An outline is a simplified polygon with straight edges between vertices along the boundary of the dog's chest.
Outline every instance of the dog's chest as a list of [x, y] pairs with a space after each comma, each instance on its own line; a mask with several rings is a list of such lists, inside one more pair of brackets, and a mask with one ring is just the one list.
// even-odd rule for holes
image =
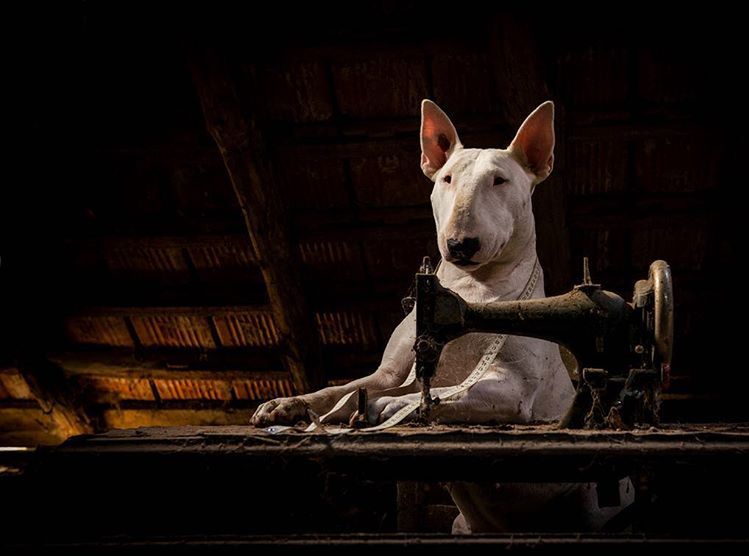
[[[469, 333], [450, 342], [443, 349], [433, 384], [436, 387], [456, 385], [465, 380], [476, 367], [495, 339], [497, 335], [490, 333]], [[514, 336], [509, 336], [492, 365], [511, 364], [522, 372], [531, 372], [531, 366], [537, 365], [542, 346], [538, 345], [539, 341], [531, 338]], [[470, 282], [464, 281], [450, 283], [447, 279], [442, 285], [453, 290], [465, 300], [474, 303], [486, 303], [504, 300], [505, 296], [497, 296], [496, 293]], [[513, 290], [507, 297], [515, 300], [521, 294]], [[522, 285], [516, 285], [515, 289], [522, 292]], [[537, 283], [536, 290], [543, 286]], [[539, 295], [539, 291], [535, 291], [534, 296]]]
[[[465, 380], [476, 367], [495, 339], [496, 334], [470, 333], [450, 342], [444, 347], [433, 384], [436, 387], [456, 385]], [[502, 347], [490, 365], [510, 369], [515, 373], [519, 373], [527, 375], [537, 375], [542, 367], [554, 368], [549, 362], [551, 354], [550, 347], [554, 344], [531, 338], [508, 335]]]
[[447, 344], [443, 349], [433, 384], [436, 387], [456, 385], [464, 380], [474, 369], [494, 339], [496, 335], [488, 334], [471, 333], [463, 336]]

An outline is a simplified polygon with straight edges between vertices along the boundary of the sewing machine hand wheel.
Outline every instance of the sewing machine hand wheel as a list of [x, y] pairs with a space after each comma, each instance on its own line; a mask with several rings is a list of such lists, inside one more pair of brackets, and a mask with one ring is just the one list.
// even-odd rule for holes
[[673, 295], [670, 268], [664, 261], [655, 261], [650, 268], [650, 278], [654, 281], [655, 313], [655, 337], [656, 353], [661, 364], [671, 365], [673, 345]]
[[673, 347], [673, 294], [670, 268], [665, 261], [657, 260], [652, 263], [649, 270], [649, 276], [647, 280], [641, 280], [636, 283], [634, 300], [636, 305], [650, 309], [646, 311], [652, 316], [652, 321], [647, 324], [653, 335], [653, 368], [661, 370], [663, 383], [667, 384], [671, 364]]

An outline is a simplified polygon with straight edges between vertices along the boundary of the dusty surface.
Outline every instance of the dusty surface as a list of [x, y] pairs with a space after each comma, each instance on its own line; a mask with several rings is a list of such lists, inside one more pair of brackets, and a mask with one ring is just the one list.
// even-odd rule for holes
[[[467, 439], [472, 437], [485, 435], [514, 436], [532, 436], [574, 439], [615, 438], [665, 436], [683, 436], [707, 434], [746, 435], [749, 439], [749, 423], [707, 423], [705, 424], [669, 424], [655, 427], [627, 430], [581, 430], [559, 429], [556, 424], [475, 426], [429, 425], [421, 425], [405, 424], [378, 432], [351, 431], [345, 434], [349, 437], [415, 437], [449, 435], [463, 436]], [[251, 426], [191, 426], [169, 427], [149, 427], [134, 429], [113, 430], [96, 436], [96, 438], [158, 438], [163, 439], [190, 436], [223, 436], [264, 437], [305, 436], [310, 437], [331, 436], [324, 431], [308, 433], [303, 431], [306, 425], [273, 433], [265, 429]]]
[[105, 434], [75, 437], [56, 448], [40, 451], [35, 458], [41, 471], [65, 477], [93, 473], [109, 475], [127, 474], [172, 477], [177, 469], [191, 480], [206, 473], [214, 480], [225, 473], [230, 477], [263, 477], [273, 484], [293, 484], [292, 478], [306, 480], [332, 472], [373, 480], [461, 481], [502, 480], [508, 482], [555, 482], [598, 481], [650, 470], [662, 477], [672, 477], [680, 468], [682, 475], [723, 476], [729, 473], [743, 473], [749, 460], [749, 424], [703, 424], [628, 431], [593, 431], [561, 430], [552, 425], [528, 426], [403, 426], [374, 433], [353, 431], [347, 434], [306, 433], [292, 430], [274, 434], [248, 426], [146, 428], [112, 431]]

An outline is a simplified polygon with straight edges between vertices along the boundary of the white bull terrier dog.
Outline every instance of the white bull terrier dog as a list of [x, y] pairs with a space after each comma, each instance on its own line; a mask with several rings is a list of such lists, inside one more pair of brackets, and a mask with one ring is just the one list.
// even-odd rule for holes
[[[507, 149], [464, 149], [450, 118], [433, 102], [425, 99], [422, 103], [421, 142], [421, 169], [434, 183], [431, 199], [442, 261], [436, 273], [442, 285], [459, 294], [465, 301], [479, 303], [516, 299], [522, 296], [537, 263], [535, 224], [530, 200], [534, 187], [552, 173], [554, 155], [554, 105], [549, 100], [534, 110], [521, 126]], [[568, 410], [574, 397], [574, 389], [556, 344], [535, 338], [510, 336], [481, 379], [467, 390], [432, 407], [433, 420], [444, 423], [524, 423], [558, 420]], [[559, 523], [563, 516], [566, 522], [559, 527], [583, 530], [599, 528], [622, 507], [599, 509], [594, 484], [497, 484], [451, 483], [448, 488], [461, 513], [452, 527], [455, 533], [505, 531], [520, 528], [539, 528], [544, 520]], [[394, 330], [377, 371], [363, 378], [300, 396], [272, 400], [261, 405], [250, 419], [253, 425], [291, 424], [311, 413], [322, 415], [330, 411], [343, 396], [364, 387], [369, 392], [368, 422], [380, 423], [420, 397], [415, 384], [403, 386], [414, 361], [415, 314], [413, 310]], [[468, 378], [496, 335], [471, 333], [449, 342], [443, 349], [431, 391], [435, 396]], [[352, 400], [325, 417], [325, 423], [348, 421], [354, 408]], [[630, 503], [633, 496], [630, 482], [619, 482], [623, 505]], [[542, 275], [530, 293], [531, 298], [545, 297]]]

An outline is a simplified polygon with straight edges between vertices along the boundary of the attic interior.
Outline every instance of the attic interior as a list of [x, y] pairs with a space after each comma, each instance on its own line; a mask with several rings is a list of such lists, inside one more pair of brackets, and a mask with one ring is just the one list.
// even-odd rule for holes
[[[425, 529], [448, 534], [453, 503], [433, 486], [417, 486], [428, 463], [403, 463], [414, 472], [362, 480], [313, 472], [305, 483], [240, 484], [245, 464], [224, 458], [217, 463], [191, 451], [177, 472], [164, 461], [142, 462], [135, 441], [106, 453], [106, 440], [133, 430], [161, 447], [158, 427], [197, 427], [232, 426], [205, 443], [249, 446], [242, 433], [260, 403], [350, 381], [376, 370], [390, 335], [403, 317], [401, 303], [425, 254], [439, 261], [428, 180], [419, 167], [420, 102], [432, 98], [450, 115], [466, 147], [505, 148], [532, 108], [551, 98], [556, 106], [554, 171], [532, 194], [547, 296], [565, 293], [582, 280], [582, 257], [589, 257], [592, 279], [629, 300], [633, 285], [656, 259], [668, 260], [674, 280], [674, 356], [669, 387], [662, 393], [661, 420], [667, 426], [718, 424], [731, 436], [733, 459], [711, 461], [712, 470], [746, 464], [747, 378], [736, 363], [740, 326], [733, 325], [738, 296], [739, 203], [734, 201], [746, 142], [746, 113], [739, 79], [741, 29], [727, 16], [622, 9], [617, 17], [559, 6], [541, 11], [492, 7], [483, 15], [426, 9], [424, 3], [381, 1], [362, 6], [270, 6], [261, 21], [253, 10], [208, 3], [157, 8], [121, 3], [75, 3], [26, 18], [28, 46], [14, 59], [16, 105], [23, 119], [14, 165], [22, 171], [5, 186], [0, 259], [3, 343], [0, 353], [0, 446], [14, 448], [0, 457], [0, 478], [21, 508], [30, 508], [27, 494], [94, 492], [94, 485], [60, 485], [95, 467], [72, 465], [88, 451], [110, 467], [95, 474], [123, 501], [131, 488], [172, 495], [170, 527], [132, 525], [123, 509], [105, 503], [112, 520], [93, 519], [100, 534], [182, 535], [176, 521], [210, 523], [199, 531], [244, 534], [245, 521], [237, 515], [178, 512], [179, 503], [224, 505], [216, 492], [187, 495], [185, 485], [167, 484], [171, 472], [185, 479], [208, 468], [225, 470], [226, 476], [207, 475], [216, 487], [256, 500], [272, 493], [265, 518], [253, 514], [255, 534], [282, 535], [284, 522], [306, 515], [302, 532], [336, 518], [338, 529], [371, 533], [370, 543], [382, 542], [381, 532]], [[237, 193], [231, 179], [245, 164], [259, 174], [270, 216], [249, 227], [243, 210], [253, 213], [253, 199]], [[74, 436], [103, 444], [78, 444], [40, 480], [24, 479], [34, 460]], [[673, 493], [689, 480], [698, 500], [710, 500], [703, 473], [700, 486], [681, 469], [663, 483]], [[410, 497], [429, 507], [416, 518], [391, 506]], [[277, 500], [324, 500], [325, 510], [303, 503], [299, 515]], [[705, 526], [710, 534], [735, 538], [734, 522]], [[320, 353], [321, 365], [309, 365], [297, 350]], [[666, 526], [684, 531], [694, 524], [671, 519]], [[717, 482], [730, 492], [735, 478], [729, 473]], [[259, 455], [255, 468], [269, 474], [272, 466]], [[74, 545], [77, 551], [101, 549], [96, 543]], [[294, 470], [302, 476], [310, 471], [301, 460]], [[143, 511], [158, 522], [157, 507]], [[52, 527], [67, 540], [66, 526]]]

